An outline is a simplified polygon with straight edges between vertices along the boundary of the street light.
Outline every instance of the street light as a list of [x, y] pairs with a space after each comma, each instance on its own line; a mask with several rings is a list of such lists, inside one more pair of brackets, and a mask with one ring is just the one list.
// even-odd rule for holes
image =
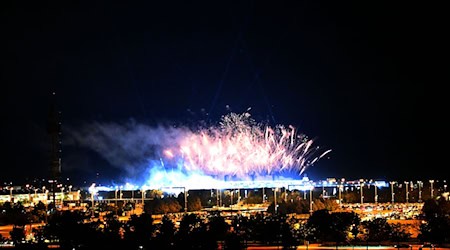
[[285, 199], [284, 198], [285, 201], [286, 203], [287, 201], [287, 189], [285, 186], [285, 193], [284, 191], [285, 195], [285, 198], [284, 196]]
[[339, 203], [340, 207], [342, 207], [342, 197], [341, 193], [343, 188], [343, 185], [341, 184], [339, 184], [338, 189]]
[[310, 190], [310, 203], [309, 201], [310, 205], [310, 214], [314, 213], [313, 212], [313, 202], [312, 195], [312, 191], [314, 187], [312, 186], [311, 185], [309, 192]]
[[188, 206], [187, 195], [188, 195], [186, 191], [186, 187], [183, 187], [184, 193], [184, 201], [185, 205], [184, 209], [185, 213], [188, 211], [188, 207], [186, 206]]
[[219, 189], [216, 189], [216, 206], [219, 207]]
[[61, 205], [63, 208], [64, 204], [64, 189], [66, 188], [62, 187], [61, 188]]
[[10, 187], [10, 202], [13, 203], [13, 197], [12, 190], [13, 192], [13, 187]]
[[265, 190], [263, 186], [262, 191], [262, 202], [264, 205], [265, 201]]
[[48, 200], [48, 196], [49, 190], [45, 190], [45, 199], [46, 209], [47, 211]]
[[96, 193], [95, 186], [97, 184], [93, 183], [89, 188], [88, 191], [90, 192], [91, 196], [92, 213], [92, 217], [96, 216], [95, 215], [94, 208], [94, 194]]
[[118, 196], [117, 198], [118, 187], [116, 187], [115, 192], [115, 204], [117, 210], [117, 202]]
[[406, 203], [408, 203], [409, 199], [409, 193], [408, 186], [409, 182], [405, 181], [404, 184], [405, 184], [405, 188], [406, 194], [405, 192], [406, 198]]
[[360, 180], [360, 194], [361, 204], [365, 203], [364, 202], [363, 190], [364, 182], [361, 182]]
[[431, 200], [433, 197], [433, 186], [434, 180], [429, 180], [429, 181], [431, 185], [431, 189], [430, 187], [431, 191]]
[[26, 184], [26, 188], [28, 192], [28, 197], [29, 203], [31, 200], [31, 196], [29, 187], [31, 186], [28, 184]]
[[230, 209], [232, 207], [233, 203], [233, 194], [234, 190], [232, 189], [230, 192]]
[[394, 197], [395, 195], [394, 190], [394, 186], [393, 186], [395, 183], [395, 181], [392, 181], [390, 182], [391, 186], [391, 202], [393, 205], [395, 200]]
[[375, 182], [374, 187], [375, 192], [374, 199], [376, 205], [378, 201], [377, 187], [377, 184]]
[[276, 197], [277, 189], [275, 186], [274, 193], [274, 209], [275, 215], [277, 212], [277, 198]]
[[422, 202], [422, 193], [421, 189], [423, 184], [423, 182], [421, 181], [416, 182], [418, 183], [418, 187], [419, 191], [418, 196], [419, 194], [418, 201], [421, 202]]
[[147, 192], [143, 189], [141, 190], [142, 196], [142, 205], [144, 209], [144, 201], [146, 193]]
[[[45, 189], [45, 186], [43, 186], [43, 192], [46, 194], [45, 195], [45, 223], [49, 222], [48, 221], [48, 194], [49, 190], [46, 190]], [[44, 191], [45, 190], [46, 191], [45, 192]]]
[[238, 205], [240, 202], [241, 197], [240, 194], [240, 189], [238, 189], [238, 193], [237, 202]]

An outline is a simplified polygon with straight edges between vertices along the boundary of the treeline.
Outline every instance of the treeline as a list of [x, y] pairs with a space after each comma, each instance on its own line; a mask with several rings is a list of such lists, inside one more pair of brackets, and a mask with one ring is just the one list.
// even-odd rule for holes
[[[259, 213], [248, 217], [240, 215], [230, 217], [226, 222], [224, 217], [217, 215], [199, 215], [192, 213], [184, 214], [178, 225], [168, 216], [164, 216], [161, 223], [155, 224], [150, 213], [146, 212], [138, 216], [134, 215], [126, 222], [119, 221], [114, 212], [110, 212], [102, 221], [90, 221], [91, 216], [78, 211], [58, 211], [46, 218], [49, 222], [44, 226], [34, 231], [34, 238], [32, 242], [24, 243], [25, 237], [23, 220], [17, 220], [10, 238], [16, 243], [17, 247], [32, 248], [46, 248], [46, 241], [61, 245], [61, 249], [114, 249], [118, 248], [131, 249], [216, 249], [221, 245], [226, 249], [243, 249], [249, 242], [267, 245], [282, 245], [286, 248], [294, 247], [303, 244], [307, 241], [313, 243], [344, 245], [381, 244], [402, 242], [410, 240], [411, 235], [403, 225], [387, 223], [387, 219], [379, 218], [363, 222], [355, 212], [332, 212], [327, 209], [321, 209], [314, 212], [306, 221], [298, 219], [294, 216], [288, 216], [282, 210], [286, 212], [297, 207], [305, 209], [304, 204], [289, 205], [293, 202], [279, 202], [278, 213]], [[423, 208], [423, 214], [426, 222], [420, 228], [419, 240], [423, 242], [430, 242], [438, 244], [450, 243], [450, 202], [444, 199], [426, 201]], [[156, 200], [152, 205], [148, 204], [149, 209], [160, 209], [165, 206], [177, 210], [181, 209], [180, 204], [169, 198], [160, 207], [161, 201]], [[9, 204], [2, 204], [2, 218], [6, 213], [13, 214], [27, 214], [22, 207]]]

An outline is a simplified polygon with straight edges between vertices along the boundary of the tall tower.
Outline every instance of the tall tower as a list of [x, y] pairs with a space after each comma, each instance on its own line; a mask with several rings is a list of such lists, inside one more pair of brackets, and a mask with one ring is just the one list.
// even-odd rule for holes
[[52, 196], [53, 204], [56, 210], [56, 201], [57, 183], [61, 176], [61, 131], [60, 112], [56, 110], [56, 94], [54, 91], [52, 94], [52, 100], [48, 116], [47, 127], [47, 131], [49, 135], [50, 139], [50, 166], [49, 177], [50, 191]]
[[50, 137], [50, 179], [55, 180], [59, 179], [61, 176], [61, 138], [60, 140], [61, 135], [61, 131], [60, 112], [56, 110], [55, 103], [56, 95], [53, 91], [53, 99], [49, 111], [47, 127], [47, 131]]

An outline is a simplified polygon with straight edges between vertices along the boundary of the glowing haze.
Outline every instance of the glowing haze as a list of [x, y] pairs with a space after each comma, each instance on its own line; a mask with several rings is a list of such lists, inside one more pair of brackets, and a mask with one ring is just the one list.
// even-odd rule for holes
[[162, 126], [152, 127], [131, 122], [125, 125], [95, 123], [87, 125], [81, 129], [68, 131], [72, 138], [71, 143], [94, 150], [114, 166], [127, 169], [128, 175], [128, 186], [149, 188], [182, 186], [190, 188], [214, 188], [222, 186], [223, 182], [227, 180], [253, 180], [270, 179], [274, 176], [299, 175], [309, 167], [332, 150], [320, 150], [318, 146], [313, 146], [313, 140], [300, 133], [292, 126], [277, 125], [273, 127], [258, 123], [252, 119], [249, 113], [236, 114], [231, 113], [222, 117], [220, 123], [206, 128], [195, 129], [167, 127]]

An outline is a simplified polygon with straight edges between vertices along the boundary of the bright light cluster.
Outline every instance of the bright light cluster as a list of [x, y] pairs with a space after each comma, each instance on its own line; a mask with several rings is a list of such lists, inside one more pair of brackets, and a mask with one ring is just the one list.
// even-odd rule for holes
[[177, 147], [164, 149], [165, 163], [170, 164], [181, 165], [182, 169], [187, 172], [204, 174], [222, 180], [227, 179], [248, 180], [264, 176], [277, 175], [286, 172], [301, 174], [305, 169], [330, 152], [330, 149], [320, 153], [318, 147], [314, 147], [312, 140], [301, 134], [297, 134], [296, 129], [292, 126], [287, 127], [280, 125], [272, 127], [256, 123], [248, 113], [239, 114], [231, 113], [223, 117], [219, 125], [200, 130], [195, 133], [188, 134], [178, 142]]
[[92, 123], [77, 129], [68, 130], [73, 145], [86, 147], [96, 152], [113, 166], [125, 170], [126, 176], [120, 182], [136, 186], [149, 188], [172, 187], [201, 188], [217, 188], [229, 186], [226, 182], [237, 181], [256, 181], [290, 179], [297, 179], [310, 166], [329, 153], [332, 150], [323, 150], [313, 145], [313, 141], [306, 136], [297, 132], [296, 127], [283, 125], [269, 126], [255, 121], [248, 112], [238, 114], [233, 112], [223, 116], [218, 124], [194, 129], [181, 126], [167, 126], [161, 125], [154, 127], [132, 121], [126, 124], [108, 123]]

